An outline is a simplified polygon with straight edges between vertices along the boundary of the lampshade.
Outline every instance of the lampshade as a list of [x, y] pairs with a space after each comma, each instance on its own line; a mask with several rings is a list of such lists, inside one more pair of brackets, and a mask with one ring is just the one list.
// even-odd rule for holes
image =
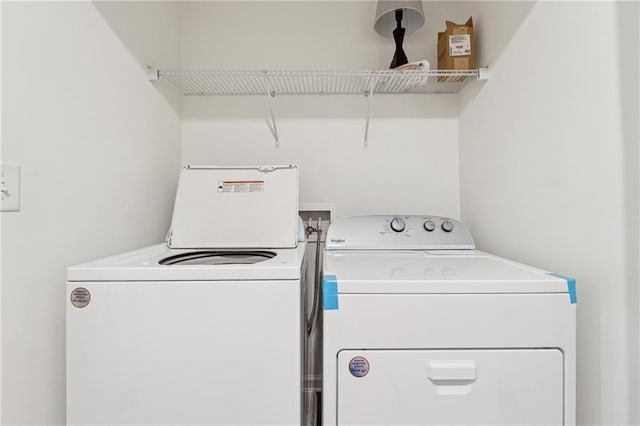
[[398, 9], [403, 9], [402, 27], [405, 28], [407, 34], [410, 34], [421, 28], [425, 21], [421, 0], [409, 0], [405, 1], [393, 0], [378, 0], [374, 27], [379, 34], [386, 37], [391, 37], [393, 31], [396, 27], [395, 11]]

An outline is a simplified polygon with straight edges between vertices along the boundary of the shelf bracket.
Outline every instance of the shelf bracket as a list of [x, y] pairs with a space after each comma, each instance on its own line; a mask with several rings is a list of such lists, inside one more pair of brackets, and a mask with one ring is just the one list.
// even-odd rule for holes
[[271, 120], [271, 124], [270, 129], [274, 137], [275, 141], [275, 148], [280, 148], [279, 139], [277, 130], [275, 117], [274, 104], [273, 100], [275, 97], [275, 92], [271, 87], [269, 79], [267, 70], [262, 70], [262, 79], [263, 83], [267, 96], [269, 105]]
[[159, 80], [159, 70], [149, 66], [146, 67], [146, 72], [148, 77], [150, 81], [155, 81]]
[[276, 148], [280, 148], [279, 139], [276, 124], [273, 99], [275, 98], [275, 92], [272, 90], [267, 93], [267, 97], [269, 101], [269, 105], [272, 125], [271, 128], [272, 133], [275, 139], [275, 146]]
[[371, 77], [370, 80], [369, 90], [365, 94], [366, 97], [368, 97], [367, 110], [366, 120], [365, 124], [364, 143], [364, 148], [368, 148], [368, 133], [370, 120], [371, 106], [372, 99], [373, 95], [373, 90], [375, 86], [375, 77]]
[[489, 78], [489, 68], [479, 68], [478, 71], [478, 75], [477, 80], [484, 81], [488, 80]]

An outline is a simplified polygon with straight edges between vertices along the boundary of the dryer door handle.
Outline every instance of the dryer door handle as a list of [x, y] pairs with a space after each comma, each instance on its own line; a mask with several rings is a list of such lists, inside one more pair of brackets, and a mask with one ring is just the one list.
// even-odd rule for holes
[[428, 365], [428, 372], [427, 376], [434, 384], [439, 383], [455, 384], [455, 382], [459, 382], [461, 384], [467, 384], [474, 381], [478, 378], [476, 363], [472, 360], [431, 360]]

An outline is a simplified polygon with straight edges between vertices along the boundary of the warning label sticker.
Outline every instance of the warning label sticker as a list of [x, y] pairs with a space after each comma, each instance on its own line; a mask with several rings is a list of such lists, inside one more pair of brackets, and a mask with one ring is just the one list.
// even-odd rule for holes
[[218, 192], [229, 193], [247, 193], [264, 192], [264, 180], [240, 181], [233, 181], [218, 181]]
[[462, 35], [453, 35], [449, 36], [449, 56], [466, 56], [471, 54], [471, 39], [469, 34], [464, 34]]

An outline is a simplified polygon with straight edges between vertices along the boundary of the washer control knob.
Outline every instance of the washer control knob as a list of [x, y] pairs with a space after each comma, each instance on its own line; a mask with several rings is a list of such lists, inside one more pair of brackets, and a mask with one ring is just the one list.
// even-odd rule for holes
[[435, 223], [431, 220], [426, 220], [423, 226], [426, 231], [431, 232], [432, 232], [436, 227]]
[[452, 222], [447, 220], [446, 220], [442, 222], [441, 226], [442, 230], [446, 232], [450, 232], [453, 230], [454, 226]]
[[401, 232], [405, 230], [405, 225], [406, 227], [404, 220], [400, 218], [393, 218], [390, 224], [391, 229], [396, 232]]

